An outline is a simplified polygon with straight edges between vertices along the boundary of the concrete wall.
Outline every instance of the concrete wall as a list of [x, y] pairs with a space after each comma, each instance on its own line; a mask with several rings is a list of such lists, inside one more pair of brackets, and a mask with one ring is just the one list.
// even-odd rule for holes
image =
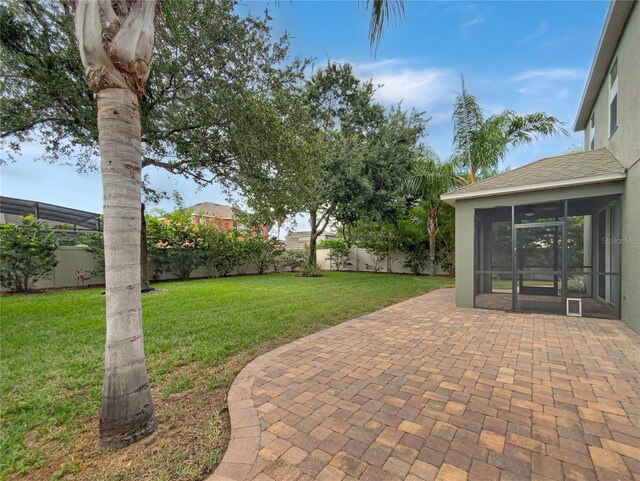
[[83, 286], [75, 272], [81, 271], [92, 278], [84, 282], [84, 285], [88, 285], [103, 284], [105, 279], [101, 276], [97, 277], [90, 276], [89, 272], [97, 269], [95, 263], [88, 252], [81, 248], [76, 246], [60, 246], [56, 252], [58, 264], [49, 278], [41, 278], [33, 287], [38, 289], [49, 288], [72, 287], [78, 287]]
[[[374, 263], [372, 257], [365, 249], [359, 248], [353, 248], [350, 252], [349, 262], [352, 264], [341, 270], [347, 271], [368, 272], [374, 272], [372, 267]], [[385, 260], [382, 264], [379, 272], [404, 273], [411, 274], [411, 269], [403, 267], [405, 256], [399, 252], [393, 252], [389, 261]], [[328, 259], [330, 249], [318, 249], [316, 258], [319, 266], [324, 270], [333, 270]], [[429, 274], [431, 270], [427, 261], [421, 274]], [[444, 271], [438, 265], [437, 274], [442, 275], [448, 275], [448, 272]], [[367, 265], [371, 266], [368, 269]]]
[[[458, 307], [474, 307], [474, 223], [475, 209], [479, 209], [544, 202], [550, 202], [567, 199], [572, 199], [602, 195], [621, 194], [623, 190], [623, 183], [616, 182], [606, 184], [579, 186], [569, 188], [555, 189], [539, 192], [533, 192], [474, 199], [456, 201], [456, 302]], [[623, 273], [625, 269], [625, 261], [623, 256]], [[623, 194], [623, 207], [625, 197]]]
[[[76, 274], [77, 270], [91, 277], [84, 282], [85, 286], [104, 284], [104, 278], [100, 276], [91, 276], [90, 272], [98, 269], [88, 252], [77, 246], [61, 246], [56, 252], [58, 263], [51, 276], [39, 280], [33, 287], [37, 289], [58, 288], [79, 287], [83, 285]], [[351, 271], [373, 272], [367, 268], [367, 264], [372, 265], [373, 261], [365, 249], [352, 249], [350, 259], [351, 265], [344, 270]], [[380, 272], [411, 273], [409, 269], [403, 267], [404, 257], [401, 253], [394, 253], [390, 263], [384, 262]], [[236, 268], [230, 275], [241, 275], [256, 274], [257, 270], [252, 264], [247, 263]], [[328, 259], [329, 249], [322, 249], [317, 252], [318, 263], [322, 269], [331, 270]], [[191, 278], [202, 278], [211, 277], [211, 274], [206, 266], [201, 266], [192, 272]], [[159, 281], [173, 280], [177, 277], [170, 273], [165, 273], [160, 276]], [[438, 273], [444, 275], [448, 274], [439, 268]], [[273, 272], [273, 268], [269, 268], [266, 272]], [[423, 273], [428, 274], [428, 266]], [[284, 269], [280, 272], [288, 271]]]
[[[60, 246], [56, 252], [56, 255], [58, 263], [53, 272], [48, 278], [42, 278], [34, 284], [33, 288], [38, 289], [80, 287], [83, 285], [76, 274], [76, 271], [80, 271], [91, 278], [84, 282], [85, 286], [104, 284], [104, 276], [92, 276], [89, 272], [97, 270], [97, 266], [89, 254], [82, 247], [74, 246]], [[232, 271], [230, 275], [235, 275], [256, 274], [257, 271], [253, 265], [247, 263]], [[201, 266], [192, 272], [191, 278], [202, 278], [211, 276], [206, 266]], [[160, 281], [177, 279], [177, 277], [170, 273], [165, 273], [160, 276]], [[266, 272], [274, 272], [271, 268]]]

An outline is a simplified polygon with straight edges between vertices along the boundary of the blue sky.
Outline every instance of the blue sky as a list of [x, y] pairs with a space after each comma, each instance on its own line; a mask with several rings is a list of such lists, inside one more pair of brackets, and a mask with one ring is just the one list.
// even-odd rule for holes
[[[360, 2], [283, 0], [275, 4], [269, 3], [275, 34], [290, 31], [292, 54], [314, 58], [317, 68], [329, 61], [350, 61], [359, 77], [383, 84], [376, 92], [377, 99], [387, 106], [402, 101], [405, 108], [414, 107], [430, 116], [425, 140], [445, 159], [450, 153], [452, 132], [451, 111], [456, 92], [460, 92], [460, 74], [464, 74], [467, 90], [478, 97], [487, 114], [496, 113], [506, 108], [522, 113], [541, 111], [557, 116], [571, 129], [609, 4], [603, 1], [544, 2], [480, 2], [408, 1], [405, 8], [405, 16], [387, 27], [375, 57], [368, 43], [368, 13]], [[22, 158], [16, 163], [1, 167], [0, 188], [3, 195], [47, 202], [98, 212], [102, 211], [100, 174], [77, 174], [73, 167], [34, 162], [40, 148], [36, 145], [24, 145]], [[543, 139], [533, 145], [512, 150], [503, 165], [517, 166], [547, 156], [560, 154], [582, 141], [580, 134], [569, 137]], [[150, 175], [153, 187], [163, 190], [179, 190], [187, 205], [203, 201], [224, 202], [226, 198], [215, 185], [200, 191], [190, 182], [155, 171], [144, 172]], [[260, 13], [267, 2], [244, 2], [242, 9]], [[173, 202], [165, 201], [159, 207], [170, 210]], [[304, 222], [299, 222], [298, 227], [305, 228]]]

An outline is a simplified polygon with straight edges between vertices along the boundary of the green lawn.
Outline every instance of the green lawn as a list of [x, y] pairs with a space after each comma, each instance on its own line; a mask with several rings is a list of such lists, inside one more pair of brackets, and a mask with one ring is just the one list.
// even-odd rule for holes
[[[384, 307], [440, 287], [453, 285], [452, 279], [376, 274], [332, 273], [320, 278], [300, 278], [287, 274], [162, 283], [155, 286], [162, 292], [143, 296], [143, 310], [146, 355], [154, 396], [164, 399], [185, 391], [202, 391], [228, 388], [233, 376], [247, 360], [268, 349], [328, 326]], [[2, 443], [0, 480], [43, 467], [52, 455], [50, 446], [65, 446], [73, 452], [74, 437], [80, 432], [94, 429], [95, 414], [99, 406], [104, 335], [104, 299], [101, 288], [27, 295], [6, 296], [0, 299], [1, 314], [0, 393]], [[234, 364], [234, 370], [211, 371], [213, 367]]]

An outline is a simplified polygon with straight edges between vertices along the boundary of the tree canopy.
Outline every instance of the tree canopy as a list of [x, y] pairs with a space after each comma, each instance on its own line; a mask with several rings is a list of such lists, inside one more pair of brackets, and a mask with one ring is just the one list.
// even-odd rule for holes
[[309, 213], [312, 235], [309, 260], [312, 264], [315, 255], [314, 242], [332, 219], [344, 224], [351, 224], [361, 218], [391, 218], [404, 202], [400, 191], [400, 179], [406, 175], [419, 148], [418, 143], [424, 129], [424, 119], [416, 110], [406, 111], [397, 106], [388, 111], [374, 100], [375, 89], [371, 81], [362, 81], [356, 78], [350, 65], [329, 62], [327, 66], [316, 71], [306, 84], [304, 101], [308, 108], [311, 135], [309, 144], [305, 182], [298, 183], [298, 212]]
[[[216, 181], [250, 195], [275, 194], [264, 190], [275, 186], [265, 181], [279, 173], [285, 177], [302, 168], [303, 159], [297, 142], [300, 108], [295, 91], [301, 84], [307, 61], [290, 57], [288, 35], [272, 41], [269, 12], [260, 17], [239, 15], [236, 11], [237, 0], [187, 2], [179, 0], [164, 0], [161, 5], [151, 74], [140, 101], [142, 133], [143, 166], [154, 166], [192, 179], [201, 186]], [[73, 33], [73, 1], [41, 2], [33, 0], [11, 0], [0, 7], [0, 45], [3, 57], [1, 76], [4, 94], [0, 101], [0, 122], [4, 144], [2, 162], [12, 161], [24, 141], [36, 141], [44, 147], [46, 160], [74, 162], [80, 170], [92, 169], [97, 158], [96, 95], [87, 88]]]

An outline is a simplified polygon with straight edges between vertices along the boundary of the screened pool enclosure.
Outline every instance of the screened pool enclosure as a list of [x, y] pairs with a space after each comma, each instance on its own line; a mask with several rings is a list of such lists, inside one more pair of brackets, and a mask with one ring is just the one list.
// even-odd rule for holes
[[515, 205], [475, 210], [474, 299], [475, 307], [518, 311], [576, 315], [606, 318], [620, 318], [620, 310], [620, 229], [621, 219], [619, 195], [564, 200], [556, 202]]

